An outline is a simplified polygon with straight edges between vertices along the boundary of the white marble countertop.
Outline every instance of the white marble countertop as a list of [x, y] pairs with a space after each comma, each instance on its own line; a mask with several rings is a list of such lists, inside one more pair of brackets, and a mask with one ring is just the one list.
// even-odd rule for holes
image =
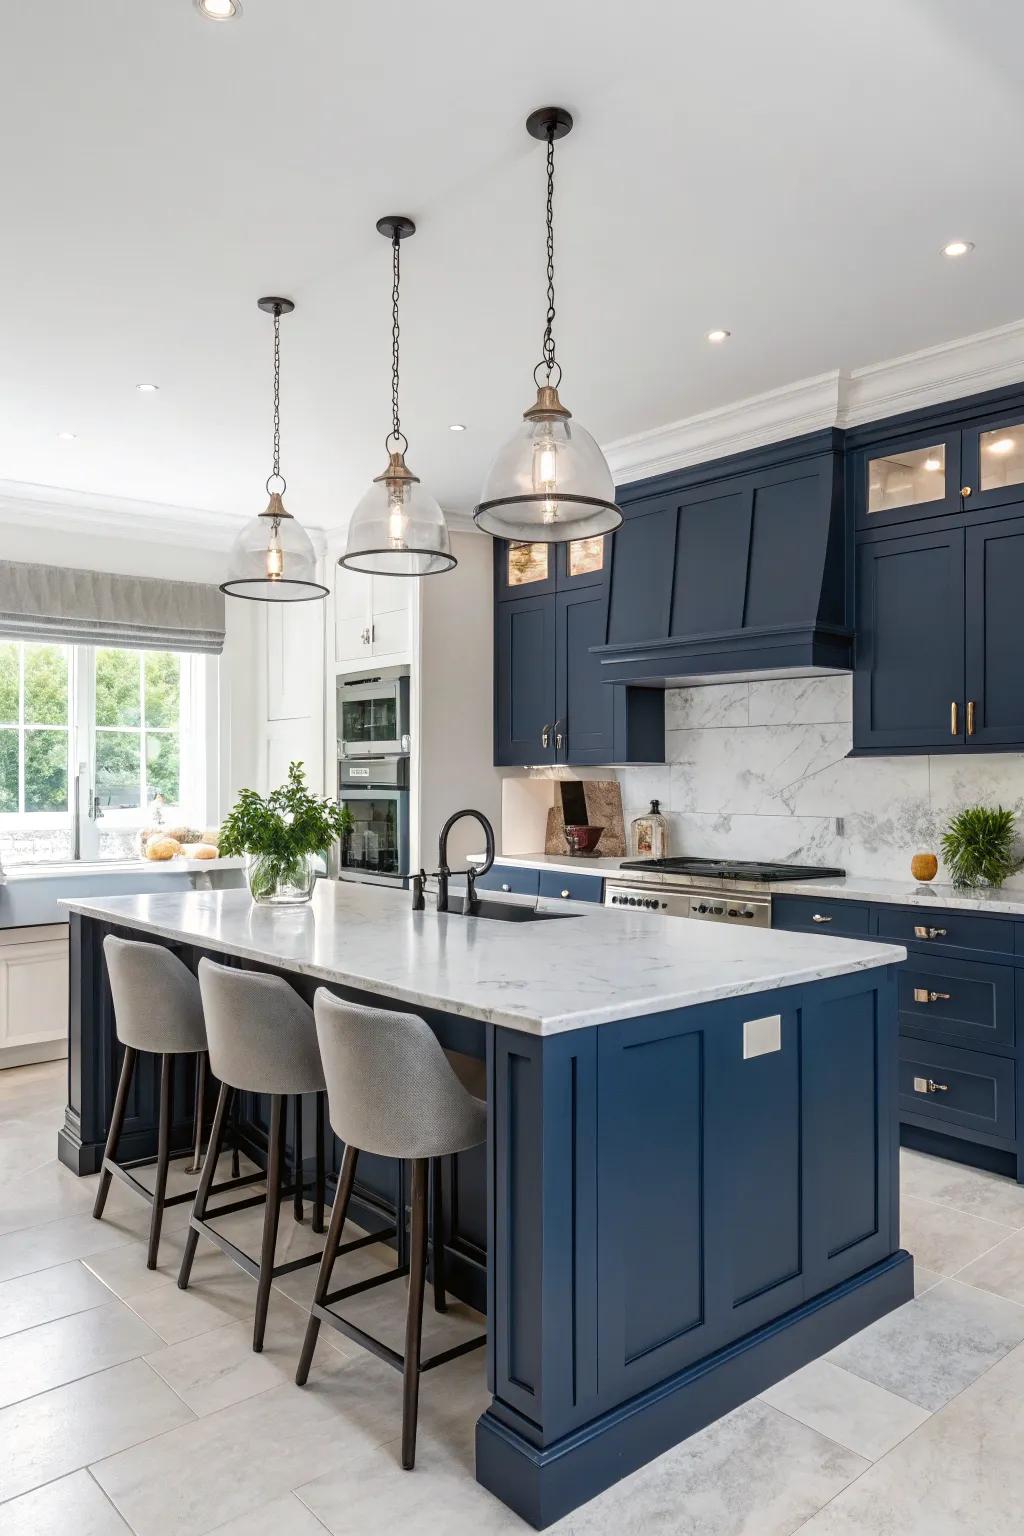
[[856, 900], [903, 905], [959, 909], [999, 915], [1024, 915], [1024, 890], [1014, 888], [962, 890], [948, 884], [933, 883], [919, 884], [914, 881], [852, 876], [842, 878], [774, 883], [769, 888], [773, 894], [787, 894], [830, 899]]
[[[962, 890], [948, 884], [849, 875], [845, 877], [827, 877], [817, 880], [770, 882], [764, 888], [771, 894], [803, 895], [811, 898], [855, 900], [894, 904], [967, 910], [998, 915], [1024, 915], [1024, 890], [1015, 888]], [[620, 874], [624, 860], [617, 858], [594, 858], [541, 854], [519, 855], [499, 854], [495, 863], [569, 873], [591, 873], [601, 877]], [[626, 871], [629, 879], [656, 884], [673, 878], [656, 872]], [[483, 862], [481, 854], [471, 856], [474, 862]]]
[[67, 898], [61, 903], [70, 910], [368, 991], [415, 1006], [421, 1005], [542, 1035], [858, 972], [902, 961], [907, 951], [894, 944], [662, 919], [654, 914], [606, 909], [523, 924], [411, 910], [409, 893], [374, 886], [319, 880], [310, 906], [289, 909], [254, 906], [245, 890], [180, 892], [106, 898]]

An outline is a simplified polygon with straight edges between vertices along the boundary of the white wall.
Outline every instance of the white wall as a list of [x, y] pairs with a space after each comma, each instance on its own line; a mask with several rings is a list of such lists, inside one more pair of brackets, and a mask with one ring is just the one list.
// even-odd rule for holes
[[[658, 797], [671, 823], [670, 852], [833, 865], [858, 875], [908, 879], [911, 855], [918, 851], [939, 851], [939, 839], [952, 812], [968, 803], [1002, 804], [1024, 813], [1024, 755], [1012, 753], [850, 758], [852, 678], [844, 676], [727, 684], [672, 690], [666, 694], [666, 767], [618, 769], [627, 822]], [[1024, 888], [1024, 875], [1012, 882]]]

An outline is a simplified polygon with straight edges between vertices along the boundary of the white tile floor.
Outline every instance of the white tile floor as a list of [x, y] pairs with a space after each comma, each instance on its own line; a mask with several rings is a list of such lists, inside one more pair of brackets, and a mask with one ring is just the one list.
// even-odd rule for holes
[[[528, 1529], [474, 1482], [473, 1422], [487, 1402], [481, 1355], [469, 1356], [424, 1381], [417, 1471], [406, 1475], [399, 1467], [400, 1383], [397, 1374], [326, 1329], [306, 1391], [291, 1382], [314, 1270], [298, 1271], [275, 1289], [264, 1355], [249, 1349], [254, 1286], [221, 1255], [201, 1243], [187, 1295], [174, 1284], [188, 1207], [169, 1211], [158, 1272], [145, 1269], [146, 1208], [115, 1183], [103, 1223], [90, 1218], [95, 1179], [77, 1180], [52, 1158], [64, 1100], [64, 1063], [0, 1071], [0, 1536], [205, 1536], [364, 1536], [393, 1528], [408, 1536], [489, 1536]], [[1008, 1536], [1021, 1530], [1024, 1496], [1024, 1190], [1010, 1181], [904, 1152], [905, 1243], [920, 1259], [917, 1299], [627, 1479], [554, 1528], [563, 1536], [790, 1536]], [[360, 1299], [369, 1327], [400, 1329], [402, 1299], [395, 1286]], [[308, 1230], [284, 1219], [281, 1242], [295, 1255], [319, 1245]], [[428, 1333], [476, 1328], [479, 1320], [463, 1308], [442, 1321], [428, 1314]], [[233, 1218], [252, 1252], [258, 1211]], [[371, 1249], [348, 1262], [376, 1263]]]

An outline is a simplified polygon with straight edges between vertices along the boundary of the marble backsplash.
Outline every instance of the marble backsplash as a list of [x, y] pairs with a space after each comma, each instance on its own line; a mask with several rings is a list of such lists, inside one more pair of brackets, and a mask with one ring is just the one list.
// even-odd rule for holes
[[[627, 823], [656, 797], [670, 821], [670, 852], [833, 865], [858, 875], [909, 879], [909, 861], [915, 851], [938, 851], [939, 838], [951, 813], [968, 803], [1002, 804], [1024, 813], [1024, 755], [1009, 753], [850, 759], [852, 679], [847, 675], [705, 686], [673, 690], [666, 694], [667, 762], [664, 767], [618, 769]], [[1024, 890], [1023, 873], [1007, 884]]]

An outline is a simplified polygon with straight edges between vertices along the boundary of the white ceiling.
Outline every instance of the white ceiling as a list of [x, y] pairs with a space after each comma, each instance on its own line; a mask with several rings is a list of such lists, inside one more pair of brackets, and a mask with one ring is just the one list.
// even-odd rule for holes
[[[270, 457], [270, 321], [254, 307], [260, 293], [291, 295], [298, 311], [283, 323], [283, 451], [291, 511], [311, 524], [340, 525], [382, 461], [389, 421], [390, 254], [373, 223], [385, 211], [412, 214], [420, 231], [403, 252], [403, 414], [412, 465], [448, 509], [471, 508], [490, 458], [527, 403], [543, 318], [543, 151], [521, 126], [528, 110], [553, 100], [571, 107], [578, 126], [558, 151], [559, 344], [566, 402], [603, 443], [832, 368], [852, 368], [1011, 321], [1024, 314], [1020, 277], [1024, 219], [1017, 164], [1024, 130], [1024, 6], [1009, 0], [862, 0], [846, 7], [814, 0], [573, 0], [373, 4], [371, 0], [248, 0], [238, 23], [208, 23], [184, 0], [7, 0], [2, 15], [0, 288], [7, 299], [0, 335], [0, 478], [237, 514], [259, 511]], [[976, 241], [975, 253], [956, 263], [937, 254], [954, 235]], [[734, 333], [720, 348], [702, 339], [716, 325]], [[159, 382], [159, 395], [138, 395], [139, 381]]]

